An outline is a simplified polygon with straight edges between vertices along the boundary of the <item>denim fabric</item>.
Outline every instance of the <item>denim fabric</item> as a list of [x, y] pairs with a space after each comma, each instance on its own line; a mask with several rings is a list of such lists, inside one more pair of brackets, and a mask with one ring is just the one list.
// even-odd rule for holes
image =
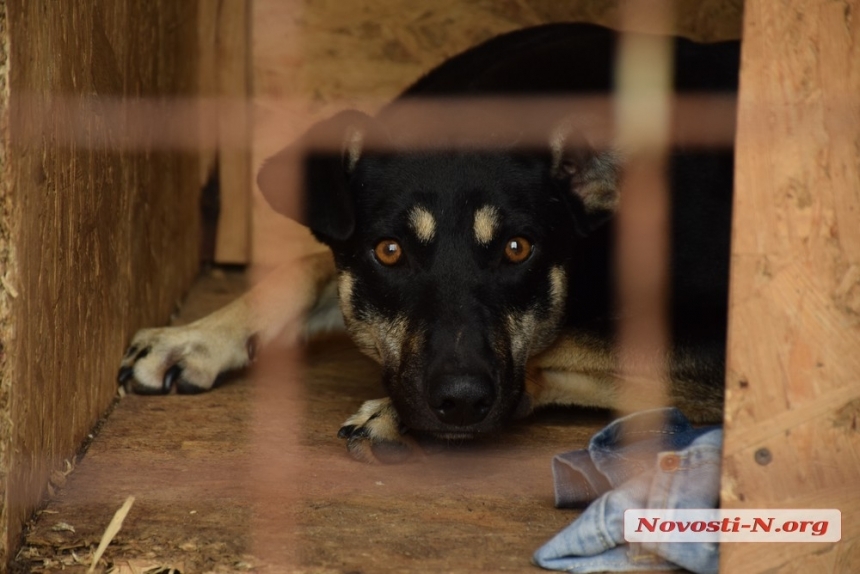
[[[576, 507], [592, 502], [579, 517], [536, 552], [532, 560], [541, 567], [572, 572], [588, 572], [687, 569], [697, 573], [715, 573], [718, 569], [718, 544], [699, 543], [626, 544], [623, 535], [623, 513], [629, 508], [714, 508], [718, 504], [722, 432], [719, 426], [695, 429], [677, 409], [659, 409], [639, 413], [614, 421], [591, 439], [588, 449], [559, 455], [553, 461], [557, 507]], [[672, 464], [660, 464], [668, 456], [673, 457]]]

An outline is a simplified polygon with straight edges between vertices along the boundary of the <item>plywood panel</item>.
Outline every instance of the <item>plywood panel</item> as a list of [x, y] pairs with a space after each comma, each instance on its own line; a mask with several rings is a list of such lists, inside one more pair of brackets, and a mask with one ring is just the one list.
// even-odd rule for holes
[[[2, 88], [11, 90], [3, 102], [10, 123], [2, 182], [3, 219], [0, 225], [3, 286], [0, 309], [4, 326], [0, 396], [0, 484], [3, 488], [0, 563], [6, 563], [6, 552], [17, 544], [20, 527], [44, 492], [50, 472], [70, 458], [114, 397], [116, 366], [131, 333], [141, 326], [163, 323], [197, 271], [199, 232], [199, 171], [197, 149], [165, 149], [154, 144], [175, 125], [140, 116], [144, 108], [167, 116], [176, 99], [192, 103], [197, 90], [197, 3], [156, 0], [53, 2], [46, 0], [10, 0], [2, 5], [6, 12], [1, 33], [9, 49]], [[197, 130], [192, 113], [184, 126]], [[121, 113], [105, 115], [110, 106]]]
[[[620, 27], [622, 2], [535, 0], [485, 1], [440, 0], [429, 4], [410, 0], [373, 0], [358, 2], [327, 0], [255, 0], [253, 10], [253, 53], [254, 121], [253, 162], [256, 170], [262, 161], [296, 139], [310, 124], [349, 106], [371, 112], [447, 58], [493, 36], [519, 28], [551, 22], [582, 21]], [[739, 37], [743, 2], [736, 0], [708, 0], [700, 2], [673, 3], [678, 10], [673, 21], [659, 29], [709, 41]], [[257, 191], [253, 201], [253, 261], [267, 266], [293, 257], [297, 249], [314, 248], [300, 228], [274, 213]]]
[[738, 133], [726, 417], [722, 504], [728, 508], [840, 508], [843, 512], [843, 539], [835, 545], [801, 544], [790, 547], [773, 544], [727, 544], [722, 551], [722, 572], [860, 571], [860, 524], [857, 520], [857, 478], [860, 474], [860, 435], [856, 421], [860, 415], [860, 180], [860, 66], [860, 4], [855, 0], [835, 3], [792, 0], [776, 4], [762, 0], [750, 0], [746, 4]]

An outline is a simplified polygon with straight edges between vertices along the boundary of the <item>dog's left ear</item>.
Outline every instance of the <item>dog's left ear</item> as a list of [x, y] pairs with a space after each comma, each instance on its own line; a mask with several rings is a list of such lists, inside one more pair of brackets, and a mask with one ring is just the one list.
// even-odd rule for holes
[[596, 151], [590, 144], [584, 133], [571, 122], [564, 122], [553, 131], [550, 141], [551, 163], [552, 176], [563, 182], [570, 191], [582, 204], [585, 219], [583, 232], [591, 231], [612, 217], [619, 207], [619, 182], [622, 159], [620, 153], [615, 150]]
[[[258, 186], [273, 209], [309, 227], [316, 237], [325, 243], [348, 239], [354, 231], [354, 209], [349, 187], [349, 179], [362, 153], [364, 135], [371, 121], [370, 117], [360, 111], [346, 110], [311, 127], [299, 141], [266, 160], [257, 176]], [[303, 195], [298, 202], [288, 193], [290, 182], [297, 181], [296, 170], [301, 177]]]

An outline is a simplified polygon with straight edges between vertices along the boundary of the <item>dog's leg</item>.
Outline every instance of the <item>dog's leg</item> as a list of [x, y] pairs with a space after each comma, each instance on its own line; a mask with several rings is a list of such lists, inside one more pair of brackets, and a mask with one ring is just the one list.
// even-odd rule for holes
[[714, 361], [674, 352], [665, 367], [666, 371], [662, 380], [620, 372], [617, 355], [608, 342], [581, 336], [563, 335], [552, 347], [535, 357], [529, 362], [526, 389], [531, 409], [550, 404], [584, 406], [611, 409], [621, 414], [671, 405], [680, 409], [694, 423], [721, 422], [723, 401], [722, 384], [723, 374]]
[[551, 347], [531, 359], [528, 363], [526, 382], [526, 393], [532, 409], [547, 405], [577, 405], [604, 408], [617, 408], [619, 400], [619, 382], [617, 376], [617, 361], [610, 345], [598, 339], [573, 335], [562, 335]]
[[311, 311], [334, 278], [335, 266], [329, 251], [303, 257], [294, 263], [281, 266], [246, 294], [223, 308], [195, 322], [184, 326], [144, 329], [135, 335], [122, 361], [118, 376], [119, 383], [139, 393], [156, 394], [169, 393], [174, 386], [179, 393], [197, 393], [212, 389], [219, 375], [248, 365], [253, 358], [257, 345], [265, 345], [278, 337], [290, 344], [301, 335], [304, 318]]

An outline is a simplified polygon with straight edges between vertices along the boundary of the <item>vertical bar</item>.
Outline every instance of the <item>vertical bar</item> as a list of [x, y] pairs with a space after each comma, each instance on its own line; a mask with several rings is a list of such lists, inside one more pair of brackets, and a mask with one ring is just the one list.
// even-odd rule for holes
[[[669, 109], [672, 73], [672, 41], [669, 36], [626, 34], [621, 36], [617, 67], [616, 113], [618, 121], [618, 145], [626, 161], [621, 182], [620, 207], [617, 217], [617, 242], [618, 301], [622, 319], [618, 336], [619, 365], [622, 381], [619, 403], [621, 414], [668, 405], [665, 373], [669, 336], [666, 318], [667, 308], [669, 251], [668, 228], [668, 199], [665, 180], [666, 153], [670, 129]], [[643, 3], [633, 2], [624, 8], [624, 28], [629, 29], [645, 20], [668, 22], [670, 15], [666, 3]]]
[[217, 26], [218, 62], [217, 67], [219, 94], [222, 100], [219, 109], [219, 157], [220, 201], [221, 205], [215, 249], [215, 261], [219, 263], [246, 264], [250, 259], [250, 186], [252, 181], [250, 144], [251, 122], [249, 101], [250, 97], [251, 38], [250, 33], [251, 3], [242, 0], [220, 0]]

